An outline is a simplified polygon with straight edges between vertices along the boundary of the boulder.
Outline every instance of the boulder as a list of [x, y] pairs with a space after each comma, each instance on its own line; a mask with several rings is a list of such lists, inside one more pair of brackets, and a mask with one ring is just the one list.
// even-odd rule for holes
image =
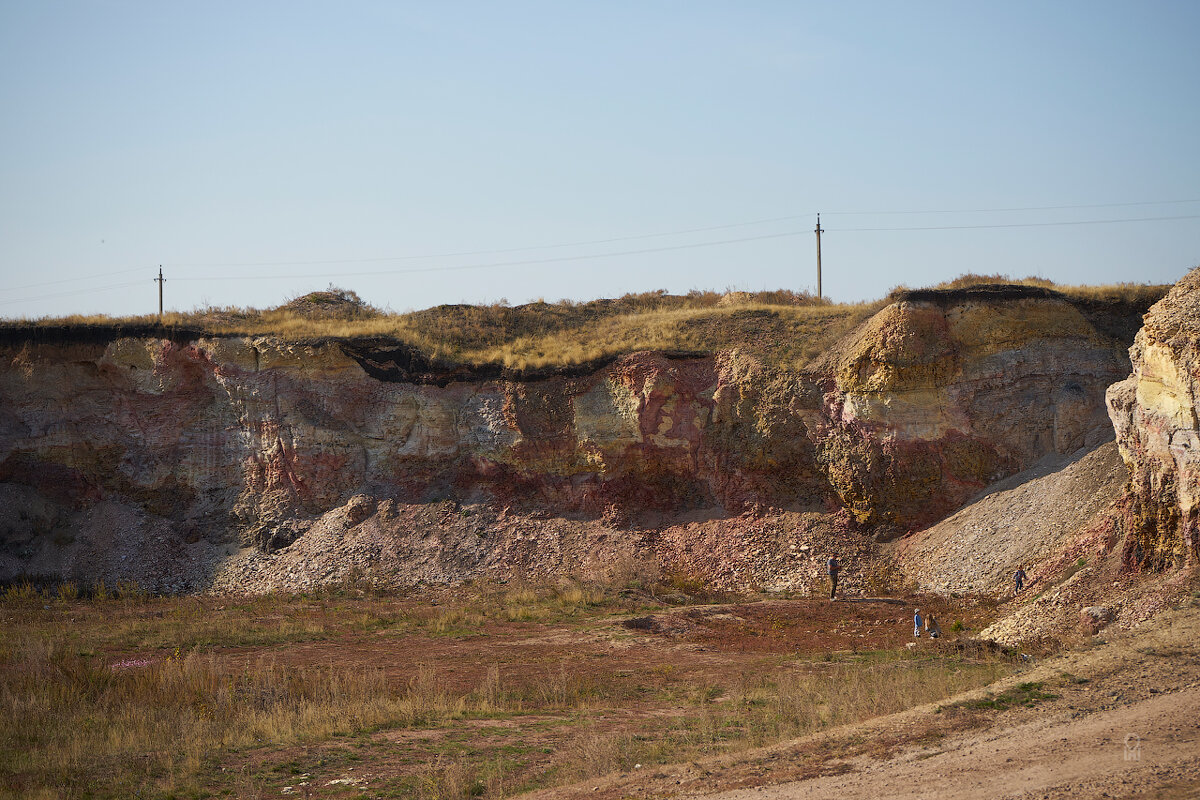
[[1085, 607], [1081, 610], [1080, 615], [1081, 622], [1085, 630], [1093, 636], [1115, 619], [1112, 610], [1107, 607], [1098, 605]]

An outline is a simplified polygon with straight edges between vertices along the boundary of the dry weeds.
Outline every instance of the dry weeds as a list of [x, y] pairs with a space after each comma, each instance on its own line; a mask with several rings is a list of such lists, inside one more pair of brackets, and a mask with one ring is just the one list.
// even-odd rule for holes
[[[43, 592], [25, 583], [0, 595], [0, 712], [9, 722], [0, 734], [0, 796], [55, 797], [201, 796], [227, 790], [237, 795], [278, 794], [283, 776], [317, 769], [307, 761], [281, 773], [280, 753], [325, 753], [314, 764], [346, 751], [345, 741], [367, 746], [379, 732], [410, 730], [422, 736], [471, 731], [471, 721], [495, 720], [516, 730], [505, 745], [492, 747], [468, 738], [418, 746], [415, 765], [390, 767], [395, 796], [430, 798], [501, 797], [521, 788], [551, 786], [639, 764], [663, 764], [747, 747], [933, 700], [991, 681], [1011, 668], [1001, 659], [966, 659], [930, 652], [917, 656], [905, 650], [835, 656], [814, 662], [774, 655], [750, 673], [729, 665], [700, 682], [671, 647], [638, 651], [653, 659], [638, 669], [623, 667], [621, 649], [600, 651], [605, 667], [581, 670], [577, 643], [596, 641], [596, 626], [618, 632], [611, 615], [655, 607], [652, 595], [564, 580], [556, 585], [492, 586], [431, 599], [328, 594], [316, 597], [152, 598], [130, 587], [81, 600], [70, 597], [73, 588]], [[424, 652], [437, 641], [463, 641], [408, 672], [288, 653], [315, 641], [330, 645], [313, 651], [349, 655], [363, 647], [376, 647], [381, 634], [400, 647]], [[536, 645], [551, 665], [486, 663], [469, 682], [446, 680], [472, 642], [499, 638], [512, 643], [559, 641], [557, 646]], [[526, 733], [544, 745], [526, 744]], [[375, 753], [386, 762], [393, 750]]]
[[[165, 314], [163, 325], [221, 335], [272, 335], [295, 339], [389, 337], [406, 343], [436, 362], [477, 365], [496, 364], [516, 371], [581, 364], [640, 350], [710, 352], [738, 348], [770, 364], [788, 369], [803, 368], [846, 332], [891, 301], [887, 298], [871, 303], [837, 304], [788, 290], [753, 292], [692, 291], [686, 295], [669, 295], [664, 291], [630, 294], [614, 300], [539, 302], [513, 307], [503, 301], [489, 305], [445, 305], [409, 313], [386, 312], [366, 304], [354, 292], [331, 286], [328, 290], [301, 296], [274, 310], [215, 306]], [[1132, 284], [1101, 286], [1058, 286], [1045, 279], [970, 274], [933, 288], [960, 288], [989, 283], [1010, 283], [1051, 288], [1080, 303], [1108, 303], [1146, 307], [1163, 296], [1169, 287]], [[74, 316], [25, 320], [23, 324], [67, 326], [155, 325], [157, 316], [119, 318]]]

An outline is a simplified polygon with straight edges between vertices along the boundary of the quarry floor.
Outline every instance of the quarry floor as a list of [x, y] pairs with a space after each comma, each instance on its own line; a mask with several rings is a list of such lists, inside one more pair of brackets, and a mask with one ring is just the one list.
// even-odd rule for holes
[[[443, 770], [457, 763], [512, 756], [524, 762], [500, 796], [512, 796], [522, 783], [561, 768], [562, 754], [581, 749], [580, 758], [620, 765], [619, 755], [585, 752], [590, 745], [606, 750], [624, 738], [653, 738], [705, 714], [705, 705], [783, 672], [811, 665], [820, 670], [898, 651], [930, 663], [959, 655], [950, 637], [938, 642], [922, 639], [909, 654], [914, 609], [935, 614], [947, 628], [958, 622], [967, 630], [978, 630], [995, 615], [993, 602], [932, 596], [763, 599], [668, 605], [653, 601], [631, 612], [548, 622], [473, 618], [473, 599], [447, 589], [424, 610], [434, 619], [450, 619], [444, 630], [399, 637], [387, 629], [371, 636], [356, 632], [315, 641], [288, 642], [268, 647], [222, 648], [221, 656], [234, 670], [268, 662], [288, 667], [333, 663], [356, 670], [381, 670], [390, 684], [403, 684], [431, 674], [441, 690], [459, 695], [477, 691], [492, 675], [503, 691], [534, 697], [529, 712], [378, 732], [352, 743], [362, 760], [345, 762], [347, 742], [245, 752], [225, 764], [226, 771], [255, 776], [237, 789], [270, 798], [291, 785], [297, 794], [310, 785], [321, 792], [311, 796], [342, 796], [329, 780], [347, 780], [346, 795], [400, 785], [430, 763]], [[561, 708], [551, 712], [534, 709], [543, 699]], [[303, 782], [289, 777], [295, 773], [309, 778]]]
[[[624, 798], [977, 797], [1196, 797], [1200, 787], [1200, 607], [1195, 600], [1133, 631], [1105, 633], [1057, 654], [1002, 652], [969, 639], [1013, 602], [929, 596], [818, 598], [623, 594], [590, 604], [585, 593], [562, 590], [500, 589], [486, 598], [472, 588], [404, 598], [317, 596], [150, 598], [138, 601], [51, 603], [2, 610], [6, 637], [60, 638], [104, 663], [169, 658], [172, 648], [195, 649], [231, 675], [277, 667], [281, 675], [330, 664], [357, 674], [379, 672], [389, 687], [425, 687], [430, 696], [478, 696], [487, 689], [510, 699], [494, 713], [449, 714], [425, 723], [353, 729], [295, 744], [271, 741], [211, 752], [199, 772], [176, 779], [176, 796], [282, 797], [432, 797]], [[862, 675], [892, 671], [980, 687], [946, 692], [926, 706], [887, 696], [856, 698], [847, 724], [817, 725], [817, 732], [758, 748], [723, 725], [748, 725], [761, 688], [795, 677], [844, 676], [849, 688]], [[938, 617], [946, 634], [940, 641], [912, 639], [911, 614], [917, 607]], [[2, 774], [0, 788], [18, 796], [35, 796], [37, 774]], [[80, 796], [130, 796], [131, 782], [108, 790], [99, 772]], [[671, 755], [655, 749], [656, 741], [674, 738]]]

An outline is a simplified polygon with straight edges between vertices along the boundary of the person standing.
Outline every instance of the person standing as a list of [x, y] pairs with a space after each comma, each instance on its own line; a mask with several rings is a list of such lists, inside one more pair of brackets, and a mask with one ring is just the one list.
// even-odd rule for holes
[[933, 614], [929, 614], [926, 619], [925, 624], [926, 631], [931, 639], [939, 638], [941, 633], [939, 624]]
[[914, 638], [920, 638], [923, 625], [923, 620], [919, 609], [916, 609], [914, 616]]
[[828, 559], [827, 566], [827, 570], [830, 580], [831, 587], [830, 594], [830, 601], [834, 600], [837, 590], [839, 570], [839, 563], [836, 556], [832, 556]]
[[1026, 579], [1026, 574], [1023, 567], [1019, 566], [1013, 577], [1014, 581], [1014, 596], [1020, 593], [1023, 589], [1024, 583]]

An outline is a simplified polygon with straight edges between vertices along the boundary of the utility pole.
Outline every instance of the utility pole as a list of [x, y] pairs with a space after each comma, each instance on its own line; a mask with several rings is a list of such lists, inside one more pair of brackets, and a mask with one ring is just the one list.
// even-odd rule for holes
[[163, 285], [164, 279], [162, 273], [162, 269], [160, 264], [158, 277], [154, 280], [158, 283], [159, 295], [159, 304], [158, 321], [161, 326], [163, 319]]
[[817, 224], [815, 230], [816, 238], [817, 274], [816, 291], [818, 300], [823, 296], [822, 291], [822, 274], [821, 251], [821, 234], [823, 231], [820, 224], [819, 212], [817, 218]]

